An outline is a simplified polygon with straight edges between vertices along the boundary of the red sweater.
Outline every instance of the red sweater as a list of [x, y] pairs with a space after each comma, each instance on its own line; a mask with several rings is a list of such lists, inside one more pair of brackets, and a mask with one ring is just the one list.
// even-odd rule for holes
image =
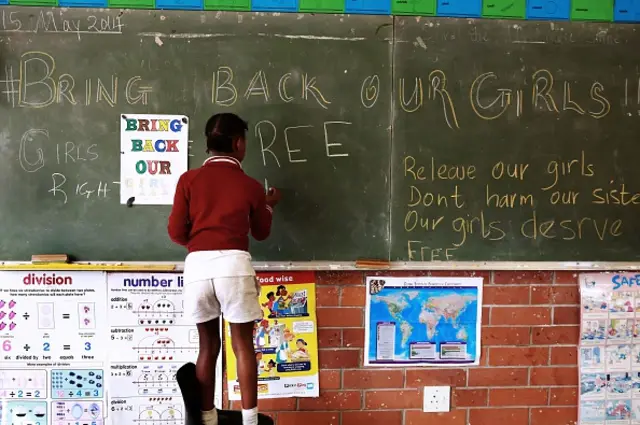
[[266, 203], [266, 192], [259, 182], [244, 173], [238, 160], [224, 156], [217, 156], [208, 159], [202, 167], [185, 172], [179, 179], [176, 189], [173, 206], [168, 224], [168, 234], [175, 243], [188, 247], [188, 251], [239, 250], [248, 251], [250, 231], [255, 240], [265, 240], [270, 234], [272, 219], [272, 209]]

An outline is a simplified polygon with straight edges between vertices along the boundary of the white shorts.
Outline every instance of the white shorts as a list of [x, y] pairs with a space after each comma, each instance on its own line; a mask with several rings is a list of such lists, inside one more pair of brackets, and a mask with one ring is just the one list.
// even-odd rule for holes
[[186, 318], [197, 324], [207, 322], [223, 316], [224, 320], [231, 323], [247, 323], [262, 318], [263, 314], [259, 301], [260, 286], [255, 276], [215, 278], [185, 284], [184, 289], [185, 310]]

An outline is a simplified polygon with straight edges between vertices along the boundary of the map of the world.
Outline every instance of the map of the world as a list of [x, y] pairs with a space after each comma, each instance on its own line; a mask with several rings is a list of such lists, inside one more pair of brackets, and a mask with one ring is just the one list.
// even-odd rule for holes
[[[471, 364], [476, 362], [479, 352], [478, 337], [481, 306], [478, 298], [481, 293], [481, 279], [463, 278], [459, 284], [452, 286], [451, 280], [440, 282], [438, 278], [429, 278], [421, 284], [414, 278], [379, 278], [368, 281], [369, 296], [368, 303], [368, 364], [455, 363]], [[473, 286], [463, 279], [474, 279]]]

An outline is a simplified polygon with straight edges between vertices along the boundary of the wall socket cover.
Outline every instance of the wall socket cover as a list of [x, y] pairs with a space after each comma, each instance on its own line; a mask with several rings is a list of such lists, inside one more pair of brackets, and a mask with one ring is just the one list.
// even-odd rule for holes
[[450, 399], [451, 387], [447, 386], [425, 386], [423, 394], [423, 412], [450, 412]]

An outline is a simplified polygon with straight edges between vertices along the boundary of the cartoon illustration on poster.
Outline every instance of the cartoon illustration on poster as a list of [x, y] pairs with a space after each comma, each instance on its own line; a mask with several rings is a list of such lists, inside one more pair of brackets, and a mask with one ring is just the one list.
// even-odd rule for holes
[[[289, 273], [259, 273], [257, 277], [261, 286], [260, 302], [263, 310], [263, 316], [254, 323], [254, 344], [258, 369], [258, 398], [302, 397], [319, 397], [318, 353], [316, 312], [315, 275], [310, 272], [291, 272]], [[232, 349], [230, 327], [225, 323], [226, 338], [225, 343], [227, 366], [228, 393], [230, 400], [240, 400], [240, 394], [235, 357]]]
[[480, 339], [482, 300], [482, 278], [410, 277], [406, 278], [386, 277], [367, 277], [367, 285], [365, 337], [365, 366], [395, 366], [420, 365], [443, 366], [458, 364], [477, 365], [480, 357]]
[[580, 359], [581, 365], [583, 370], [591, 369], [600, 370], [603, 366], [603, 347], [597, 346], [593, 347], [580, 347]]
[[605, 342], [606, 336], [607, 320], [584, 320], [582, 324], [581, 339], [584, 344], [601, 344]]
[[603, 273], [601, 274], [585, 274], [580, 276], [581, 322], [579, 356], [580, 381], [579, 410], [579, 424], [605, 423], [618, 424], [640, 423], [640, 276], [632, 273]]
[[594, 423], [603, 423], [605, 416], [605, 409], [604, 400], [590, 400], [588, 401], [583, 401], [580, 406], [580, 415], [583, 421], [583, 422]]

